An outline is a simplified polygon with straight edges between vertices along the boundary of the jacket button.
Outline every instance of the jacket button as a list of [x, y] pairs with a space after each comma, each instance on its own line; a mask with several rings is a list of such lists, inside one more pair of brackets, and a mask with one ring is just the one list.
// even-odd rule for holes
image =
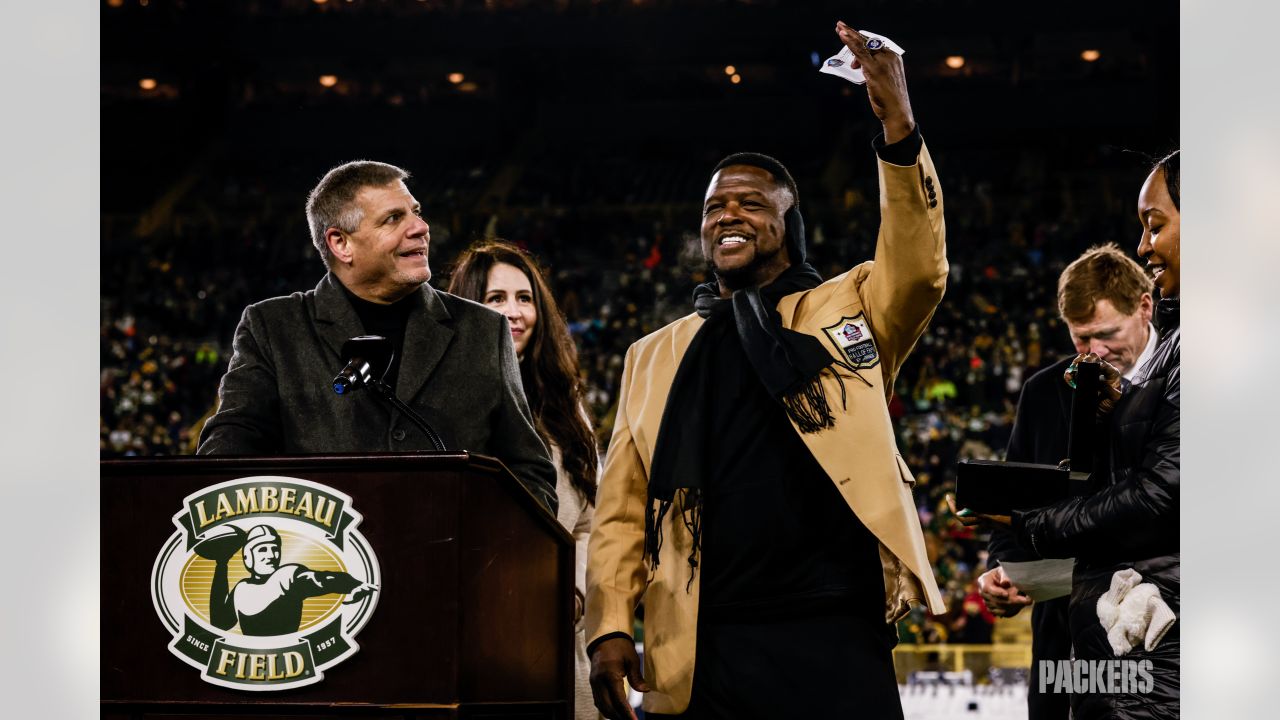
[[392, 436], [395, 441], [402, 441], [405, 439], [406, 435], [405, 431], [402, 429], [397, 429], [393, 431]]
[[930, 201], [929, 206], [931, 208], [936, 208], [937, 204], [938, 204], [936, 200], [936, 199]]
[[931, 176], [926, 176], [925, 180], [925, 184], [927, 188], [932, 188], [934, 184], [933, 180]]

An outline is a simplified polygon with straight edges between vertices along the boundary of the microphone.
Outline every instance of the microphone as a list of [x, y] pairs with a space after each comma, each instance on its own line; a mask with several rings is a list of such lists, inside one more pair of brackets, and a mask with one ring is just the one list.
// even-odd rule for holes
[[341, 356], [347, 360], [347, 364], [334, 379], [332, 386], [336, 394], [344, 395], [367, 386], [382, 400], [398, 410], [423, 431], [437, 451], [442, 452], [446, 450], [443, 440], [422, 416], [396, 396], [395, 392], [381, 380], [390, 367], [394, 352], [392, 342], [383, 336], [369, 335], [350, 338], [342, 347]]
[[391, 341], [382, 336], [366, 335], [351, 338], [344, 343], [340, 355], [348, 361], [346, 365], [333, 380], [333, 388], [336, 394], [342, 395], [359, 389], [374, 382], [380, 382], [390, 366], [394, 353]]

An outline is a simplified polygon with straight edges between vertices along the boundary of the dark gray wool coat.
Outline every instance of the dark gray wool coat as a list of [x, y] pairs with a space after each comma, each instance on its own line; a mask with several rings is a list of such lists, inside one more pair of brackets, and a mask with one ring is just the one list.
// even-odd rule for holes
[[[254, 455], [360, 452], [401, 452], [433, 449], [428, 437], [400, 412], [389, 408], [369, 391], [337, 396], [331, 382], [344, 363], [339, 353], [345, 340], [365, 332], [338, 279], [327, 273], [314, 290], [261, 301], [246, 308], [235, 334], [232, 357], [219, 389], [220, 408], [203, 429], [197, 454]], [[397, 396], [422, 415], [444, 437], [450, 448], [497, 457], [554, 514], [556, 510], [555, 470], [546, 447], [534, 429], [505, 317], [481, 305], [437, 290], [425, 283], [416, 295], [407, 323], [396, 389]]]

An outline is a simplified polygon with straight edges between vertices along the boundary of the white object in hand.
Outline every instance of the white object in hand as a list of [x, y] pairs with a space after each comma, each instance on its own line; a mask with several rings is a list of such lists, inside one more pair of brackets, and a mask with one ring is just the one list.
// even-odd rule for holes
[[[861, 67], [853, 68], [852, 65], [856, 58], [848, 47], [844, 46], [837, 54], [827, 59], [819, 69], [820, 72], [839, 76], [859, 85], [865, 84], [865, 76]], [[885, 36], [866, 31], [858, 31], [865, 39], [876, 38], [884, 43], [884, 48], [902, 56], [905, 52], [903, 48]]]
[[1122, 657], [1139, 644], [1148, 651], [1154, 650], [1169, 629], [1176, 621], [1176, 615], [1163, 600], [1157, 587], [1149, 583], [1142, 583], [1142, 576], [1131, 568], [1114, 573], [1109, 590], [1098, 598], [1096, 611], [1114, 653]]

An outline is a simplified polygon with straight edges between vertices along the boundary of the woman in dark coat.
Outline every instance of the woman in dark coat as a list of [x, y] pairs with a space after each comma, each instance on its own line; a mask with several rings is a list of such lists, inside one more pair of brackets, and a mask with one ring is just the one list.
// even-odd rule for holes
[[[1011, 523], [1013, 530], [1043, 558], [1076, 558], [1069, 613], [1074, 658], [1087, 661], [1141, 660], [1151, 679], [1129, 693], [1075, 692], [1071, 697], [1073, 717], [1079, 720], [1099, 718], [1175, 718], [1179, 716], [1180, 591], [1179, 496], [1180, 467], [1179, 190], [1179, 156], [1177, 151], [1158, 162], [1140, 191], [1138, 209], [1143, 231], [1137, 254], [1145, 260], [1161, 296], [1154, 318], [1161, 334], [1154, 355], [1125, 386], [1116, 370], [1102, 362], [1107, 380], [1100, 409], [1105, 436], [1095, 467], [1093, 491], [1041, 509], [1014, 512], [1011, 517], [965, 516], [963, 522]], [[1163, 605], [1153, 623], [1158, 629], [1128, 642], [1109, 636], [1102, 622], [1114, 582], [1122, 585], [1153, 584]], [[1096, 356], [1082, 355], [1076, 359], [1097, 361]], [[1151, 588], [1144, 588], [1143, 598], [1150, 598]]]

